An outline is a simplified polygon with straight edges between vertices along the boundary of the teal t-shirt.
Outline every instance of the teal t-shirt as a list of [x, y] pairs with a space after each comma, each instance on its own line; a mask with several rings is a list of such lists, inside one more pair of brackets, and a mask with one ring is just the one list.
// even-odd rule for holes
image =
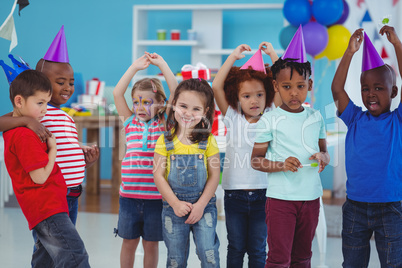
[[[319, 152], [319, 139], [326, 139], [326, 133], [324, 121], [319, 111], [306, 107], [301, 113], [290, 113], [278, 107], [262, 116], [259, 121], [256, 129], [257, 135], [255, 143], [262, 143], [269, 142], [269, 145], [266, 158], [272, 161], [284, 161], [291, 156], [298, 158], [302, 164], [307, 164], [316, 162], [308, 159], [315, 153]], [[284, 200], [298, 201], [313, 200], [321, 196], [323, 192], [320, 177], [318, 171], [318, 167], [304, 167], [295, 172], [278, 172], [270, 173], [268, 181], [267, 196], [273, 198]]]

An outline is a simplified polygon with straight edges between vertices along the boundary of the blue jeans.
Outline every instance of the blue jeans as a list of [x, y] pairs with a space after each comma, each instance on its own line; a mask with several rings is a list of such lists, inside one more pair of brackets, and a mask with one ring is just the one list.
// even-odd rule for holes
[[343, 219], [342, 242], [342, 248], [344, 260], [343, 267], [367, 267], [369, 262], [370, 254], [370, 239], [375, 232], [374, 236], [381, 267], [402, 267], [402, 201], [385, 203], [370, 203], [353, 201], [348, 198], [343, 206]]
[[85, 248], [84, 244], [74, 226], [66, 213], [58, 213], [42, 221], [34, 227], [38, 239], [35, 245], [36, 249], [32, 257], [32, 266], [40, 268], [45, 267], [90, 267], [88, 260], [89, 258]]
[[239, 190], [225, 190], [224, 204], [228, 243], [227, 264], [227, 268], [243, 267], [244, 254], [248, 253], [248, 267], [256, 268], [265, 266], [266, 254], [266, 249], [267, 227], [265, 221], [266, 188], [253, 191]]
[[74, 225], [76, 225], [78, 210], [78, 197], [73, 197], [67, 196], [67, 200], [69, 211], [69, 217]]

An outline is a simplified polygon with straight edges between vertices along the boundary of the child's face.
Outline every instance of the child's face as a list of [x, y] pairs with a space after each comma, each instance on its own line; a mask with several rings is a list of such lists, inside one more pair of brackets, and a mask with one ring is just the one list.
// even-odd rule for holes
[[47, 111], [47, 105], [51, 98], [51, 94], [48, 92], [37, 91], [34, 95], [30, 96], [26, 99], [19, 95], [16, 96], [15, 101], [15, 105], [18, 111], [17, 114], [20, 116], [26, 116], [31, 117], [39, 121], [43, 120], [42, 119], [45, 115]]
[[284, 110], [295, 113], [302, 112], [304, 109], [302, 105], [305, 101], [307, 97], [307, 93], [312, 89], [312, 80], [307, 77], [306, 75], [306, 79], [303, 75], [300, 75], [297, 71], [293, 70], [292, 77], [290, 79], [291, 72], [290, 67], [283, 69], [276, 75], [276, 80], [273, 81], [275, 92], [278, 92], [282, 100], [282, 104], [280, 107]]
[[147, 122], [153, 118], [156, 114], [158, 110], [162, 105], [163, 107], [163, 101], [159, 102], [157, 102], [156, 97], [154, 92], [148, 91], [135, 90], [132, 97], [133, 97], [133, 110], [137, 117], [142, 121]]
[[363, 72], [361, 75], [361, 90], [362, 100], [364, 105], [373, 116], [378, 116], [383, 113], [389, 112], [392, 100], [397, 94], [397, 87], [393, 85], [393, 80], [392, 76], [387, 68], [376, 68]]
[[238, 96], [242, 111], [247, 119], [253, 118], [257, 118], [264, 111], [266, 103], [266, 94], [264, 86], [262, 82], [255, 79], [243, 82], [239, 86], [239, 92]]
[[53, 90], [53, 94], [50, 103], [56, 107], [60, 108], [60, 105], [65, 104], [74, 92], [74, 73], [72, 68], [68, 63], [63, 63], [45, 62], [45, 67], [42, 72], [48, 77], [51, 83]]
[[207, 111], [205, 107], [205, 103], [206, 101], [204, 96], [197, 92], [193, 91], [183, 91], [179, 95], [175, 104], [173, 108], [174, 110], [174, 119], [178, 122], [180, 130], [192, 130], [201, 120], [205, 115]]

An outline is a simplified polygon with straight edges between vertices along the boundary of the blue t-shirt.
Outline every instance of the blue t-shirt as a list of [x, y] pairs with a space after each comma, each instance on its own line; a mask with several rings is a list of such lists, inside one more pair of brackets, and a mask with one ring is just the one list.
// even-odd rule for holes
[[382, 114], [377, 117], [373, 116], [367, 111], [362, 111], [361, 107], [356, 106], [351, 100], [343, 113], [339, 116], [348, 127], [345, 144], [345, 155], [347, 179], [346, 185], [348, 198], [355, 201], [376, 203], [381, 202], [393, 202], [402, 200], [402, 123], [402, 113], [401, 104], [393, 111]]
[[[302, 164], [308, 164], [316, 161], [308, 160], [312, 155], [320, 151], [319, 146], [319, 139], [326, 139], [325, 125], [322, 117], [319, 111], [306, 107], [301, 113], [290, 113], [278, 107], [262, 116], [258, 122], [256, 129], [257, 134], [255, 143], [262, 143], [269, 142], [267, 158], [272, 161], [284, 161], [291, 156], [298, 158]], [[299, 201], [314, 200], [321, 196], [323, 191], [321, 182], [317, 167], [304, 167], [295, 172], [276, 172], [270, 173], [268, 179], [267, 196], [273, 198], [284, 200]]]

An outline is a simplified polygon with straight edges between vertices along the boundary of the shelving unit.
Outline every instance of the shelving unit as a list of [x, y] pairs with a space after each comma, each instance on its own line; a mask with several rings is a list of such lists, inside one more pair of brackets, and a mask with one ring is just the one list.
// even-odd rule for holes
[[[132, 59], [133, 61], [139, 57], [148, 46], [187, 46], [191, 47], [191, 63], [195, 64], [200, 61], [210, 68], [219, 69], [222, 64], [222, 55], [228, 55], [235, 49], [222, 49], [223, 18], [223, 11], [239, 11], [262, 10], [269, 10], [273, 9], [280, 10], [283, 8], [283, 4], [219, 4], [215, 5], [211, 4], [205, 5], [133, 5], [133, 34]], [[180, 40], [176, 41], [168, 40], [147, 40], [148, 29], [147, 24], [148, 13], [152, 11], [190, 11], [192, 14], [192, 21], [188, 28], [196, 31], [197, 35], [197, 40]], [[138, 78], [146, 74], [145, 70], [138, 73]], [[278, 55], [284, 52], [281, 50], [277, 50]], [[256, 52], [254, 51], [245, 54], [251, 54]]]

